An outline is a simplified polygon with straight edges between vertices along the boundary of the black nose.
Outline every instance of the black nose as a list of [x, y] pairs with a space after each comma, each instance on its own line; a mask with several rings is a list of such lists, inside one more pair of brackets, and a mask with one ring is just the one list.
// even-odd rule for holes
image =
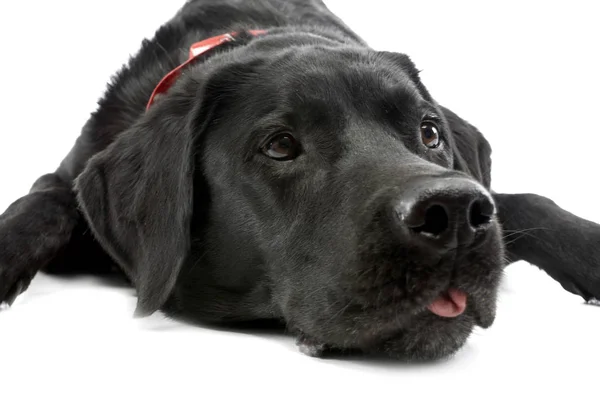
[[427, 178], [413, 185], [403, 192], [400, 199], [394, 206], [395, 220], [401, 229], [416, 240], [423, 241], [445, 247], [471, 244], [478, 233], [483, 233], [489, 228], [495, 211], [495, 207], [490, 195], [482, 186], [465, 178]]

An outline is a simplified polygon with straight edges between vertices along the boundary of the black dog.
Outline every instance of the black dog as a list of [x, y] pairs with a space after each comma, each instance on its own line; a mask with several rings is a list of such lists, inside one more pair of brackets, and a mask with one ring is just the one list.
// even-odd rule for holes
[[[10, 303], [25, 290], [38, 270], [72, 272], [81, 266], [87, 271], [104, 272], [117, 263], [138, 291], [137, 315], [144, 316], [160, 309], [175, 317], [205, 322], [279, 320], [298, 335], [302, 350], [315, 356], [326, 349], [350, 349], [385, 353], [408, 360], [447, 357], [462, 346], [475, 325], [489, 327], [494, 319], [497, 290], [504, 265], [521, 259], [538, 265], [570, 291], [590, 300], [600, 296], [599, 226], [564, 211], [548, 199], [531, 194], [507, 195], [490, 193], [490, 146], [477, 129], [435, 102], [419, 79], [418, 71], [406, 55], [373, 51], [318, 0], [192, 0], [147, 43], [114, 80], [73, 148], [56, 172], [39, 178], [28, 195], [13, 203], [0, 218], [0, 300]], [[503, 244], [503, 234], [536, 228]], [[193, 49], [190, 63], [186, 52], [193, 44], [216, 36]]]

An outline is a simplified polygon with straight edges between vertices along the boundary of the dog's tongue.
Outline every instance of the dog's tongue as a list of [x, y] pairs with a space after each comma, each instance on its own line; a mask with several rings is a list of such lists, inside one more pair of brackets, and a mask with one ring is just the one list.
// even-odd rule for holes
[[433, 313], [441, 317], [452, 318], [460, 315], [466, 310], [467, 294], [457, 289], [449, 289], [448, 291], [443, 293], [428, 306], [428, 309]]

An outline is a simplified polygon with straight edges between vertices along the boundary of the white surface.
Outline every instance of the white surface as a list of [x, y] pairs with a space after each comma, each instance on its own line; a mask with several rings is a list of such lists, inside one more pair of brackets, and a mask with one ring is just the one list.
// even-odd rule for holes
[[[378, 398], [493, 398], [527, 394], [594, 398], [598, 396], [600, 308], [587, 306], [534, 267], [519, 262], [507, 270], [495, 325], [487, 331], [477, 331], [453, 361], [424, 366], [359, 360], [315, 360], [298, 353], [291, 338], [205, 329], [169, 321], [158, 315], [145, 320], [131, 319], [135, 301], [132, 290], [90, 278], [63, 280], [40, 275], [11, 310], [0, 313], [0, 399], [61, 398], [269, 398]], [[593, 1], [545, 2], [504, 1], [493, 7], [487, 2], [378, 1], [358, 2], [331, 0], [330, 7], [377, 49], [407, 52], [423, 71], [422, 78], [436, 99], [480, 127], [494, 147], [494, 186], [497, 191], [539, 193], [555, 199], [560, 205], [588, 219], [600, 222], [597, 187], [600, 75], [598, 14]], [[30, 0], [26, 1], [0, 1], [0, 38], [2, 89], [0, 100], [0, 210], [26, 192], [36, 177], [55, 168], [70, 147], [113, 72], [161, 22], [166, 21], [180, 5], [174, 0], [160, 2], [113, 0], [86, 2]]]

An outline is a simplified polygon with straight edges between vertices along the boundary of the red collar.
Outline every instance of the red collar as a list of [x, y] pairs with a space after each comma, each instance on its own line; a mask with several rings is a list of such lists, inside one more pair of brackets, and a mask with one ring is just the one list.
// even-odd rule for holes
[[[166, 92], [174, 83], [180, 75], [183, 68], [184, 68], [206, 52], [224, 43], [234, 41], [236, 36], [240, 33], [234, 32], [213, 37], [193, 44], [190, 48], [188, 60], [171, 71], [165, 76], [162, 79], [155, 88], [148, 102], [146, 109], [150, 108], [158, 95]], [[267, 31], [263, 30], [250, 30], [247, 32], [254, 36], [264, 35]]]

